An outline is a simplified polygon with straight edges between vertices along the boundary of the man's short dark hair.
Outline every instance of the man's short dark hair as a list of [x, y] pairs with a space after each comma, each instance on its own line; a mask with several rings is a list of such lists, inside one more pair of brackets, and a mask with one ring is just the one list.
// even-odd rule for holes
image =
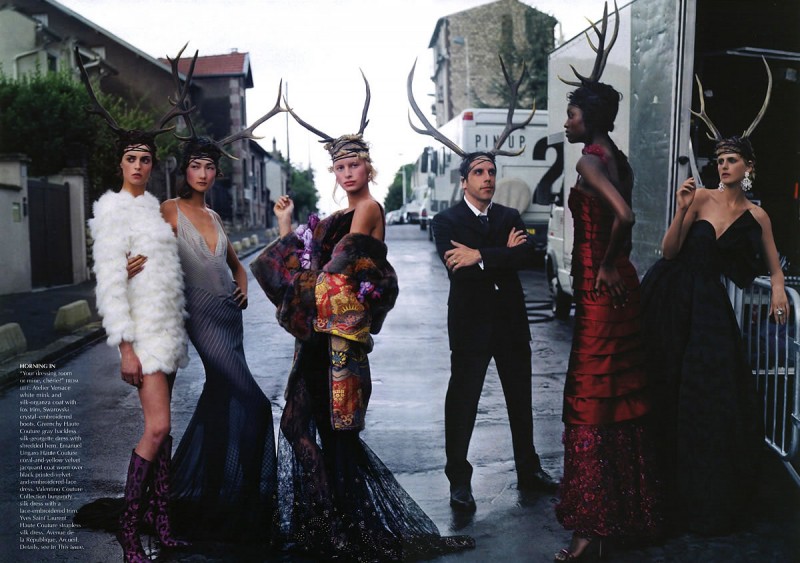
[[464, 156], [459, 168], [460, 175], [462, 180], [466, 180], [474, 162], [479, 159], [488, 160], [495, 166], [495, 155], [489, 152], [474, 152], [472, 153], [468, 153]]

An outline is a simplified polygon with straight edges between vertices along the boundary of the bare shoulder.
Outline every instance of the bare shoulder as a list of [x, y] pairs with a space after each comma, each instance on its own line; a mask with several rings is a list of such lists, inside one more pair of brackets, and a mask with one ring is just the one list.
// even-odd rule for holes
[[164, 220], [175, 228], [177, 224], [177, 198], [165, 200], [160, 206], [160, 211], [162, 216]]
[[178, 198], [174, 198], [172, 199], [168, 199], [161, 203], [160, 207], [161, 215], [165, 218], [173, 217], [177, 215]]
[[694, 197], [692, 201], [692, 207], [698, 209], [706, 205], [711, 201], [714, 201], [714, 190], [706, 188], [694, 189]]
[[750, 204], [747, 208], [756, 221], [764, 228], [771, 227], [771, 223], [768, 215], [766, 211], [762, 208], [754, 204]]
[[376, 200], [370, 198], [357, 202], [354, 208], [354, 211], [356, 215], [372, 220], [372, 219], [379, 220], [382, 216], [382, 208]]
[[602, 159], [598, 154], [588, 153], [581, 155], [576, 164], [576, 170], [580, 173], [589, 170], [596, 170], [605, 168]]

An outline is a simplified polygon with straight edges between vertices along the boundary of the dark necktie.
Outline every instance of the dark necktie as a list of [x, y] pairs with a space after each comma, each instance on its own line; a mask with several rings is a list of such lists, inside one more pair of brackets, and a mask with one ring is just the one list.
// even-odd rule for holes
[[488, 215], [484, 215], [480, 214], [479, 216], [478, 214], [478, 219], [480, 220], [482, 229], [481, 229], [484, 234], [488, 234], [489, 230], [489, 220]]

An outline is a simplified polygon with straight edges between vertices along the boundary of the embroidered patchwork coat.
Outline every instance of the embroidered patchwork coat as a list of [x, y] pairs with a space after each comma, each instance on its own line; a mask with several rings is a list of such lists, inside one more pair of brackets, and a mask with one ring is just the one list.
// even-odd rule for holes
[[298, 339], [298, 346], [287, 389], [304, 375], [298, 372], [298, 358], [314, 333], [324, 335], [328, 347], [331, 426], [336, 430], [361, 430], [364, 426], [364, 419], [371, 390], [371, 381], [367, 355], [373, 347], [372, 335], [379, 332], [387, 314], [394, 305], [398, 294], [397, 275], [387, 259], [387, 249], [384, 243], [368, 235], [349, 233], [353, 213], [338, 212], [321, 221], [315, 228], [310, 250], [310, 264], [308, 270], [302, 267], [300, 257], [307, 250], [299, 237], [292, 233], [271, 243], [251, 265], [251, 269], [262, 288], [277, 309], [276, 316], [280, 325]]

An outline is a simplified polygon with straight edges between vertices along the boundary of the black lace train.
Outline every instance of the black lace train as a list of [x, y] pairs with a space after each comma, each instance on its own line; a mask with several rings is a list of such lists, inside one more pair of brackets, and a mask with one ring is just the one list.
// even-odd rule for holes
[[337, 557], [357, 561], [404, 561], [434, 556], [474, 547], [474, 540], [467, 536], [441, 537], [436, 526], [396, 480], [391, 472], [361, 439], [357, 431], [332, 431], [330, 423], [327, 377], [328, 362], [326, 338], [318, 336], [300, 347], [296, 367], [299, 374], [289, 392], [282, 419], [278, 447], [279, 471], [279, 516], [280, 536], [286, 548], [320, 556]]

